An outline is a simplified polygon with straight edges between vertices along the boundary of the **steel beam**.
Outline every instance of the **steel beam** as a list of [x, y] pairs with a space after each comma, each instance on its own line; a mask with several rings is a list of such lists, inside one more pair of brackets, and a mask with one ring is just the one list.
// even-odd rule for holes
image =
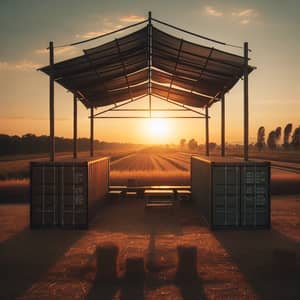
[[133, 100], [128, 100], [127, 102], [119, 104], [120, 105], [114, 104], [114, 106], [108, 109], [107, 109], [95, 114], [94, 117], [97, 116], [98, 116], [105, 113], [110, 111], [114, 111], [118, 109], [118, 108], [126, 105], [137, 101], [145, 97], [147, 95], [143, 95], [143, 96], [138, 97]]
[[[183, 39], [181, 39], [180, 44], [177, 55], [175, 64], [174, 69], [174, 74], [177, 75], [176, 70], [177, 72], [177, 68], [181, 53], [183, 43]], [[173, 74], [172, 74], [169, 87], [168, 89], [167, 100], [169, 100], [170, 91], [171, 91], [173, 83], [174, 78]]]
[[77, 157], [77, 97], [74, 93], [73, 95], [73, 158], [76, 159]]
[[51, 40], [49, 43], [49, 58], [50, 66], [51, 70], [49, 78], [49, 111], [50, 131], [50, 161], [54, 161], [55, 159], [55, 136], [54, 115], [54, 66], [54, 50], [53, 43]]
[[93, 157], [94, 155], [94, 109], [92, 106], [90, 109], [90, 156]]
[[205, 140], [206, 146], [206, 156], [209, 156], [210, 155], [209, 150], [209, 123], [208, 110], [208, 106], [205, 106], [206, 122], [205, 121], [206, 127], [205, 125], [206, 132], [205, 136], [206, 138], [206, 142]]
[[203, 69], [200, 70], [200, 73], [198, 78], [196, 82], [195, 80], [192, 86], [191, 92], [193, 92], [194, 89], [197, 83], [200, 81], [205, 69], [206, 69], [209, 61], [209, 59], [211, 56], [213, 52], [214, 48], [211, 48], [210, 52], [206, 59]]
[[223, 93], [221, 100], [221, 156], [225, 157], [225, 94]]
[[149, 118], [156, 119], [203, 119], [206, 117], [196, 116], [150, 116], [143, 116], [145, 117], [139, 116], [126, 116], [122, 117], [118, 116], [95, 116], [94, 119], [151, 119]]
[[[176, 111], [179, 112], [177, 111], [185, 112], [189, 110], [184, 108], [180, 109], [153, 109], [152, 107], [152, 111], [155, 112], [169, 112], [173, 111], [172, 112]], [[147, 112], [150, 110], [148, 109], [116, 109], [112, 110], [112, 111], [116, 112], [114, 111], [118, 111], [135, 112]]]
[[122, 65], [124, 75], [127, 85], [129, 94], [132, 101], [134, 100], [133, 94], [131, 88], [128, 77], [126, 69], [126, 66], [123, 59], [120, 47], [118, 40], [117, 38], [115, 41], [117, 46], [118, 52], [119, 57]]
[[151, 75], [152, 55], [152, 14], [150, 10], [148, 13], [148, 90], [149, 108], [149, 115], [151, 118], [152, 106], [152, 96]]
[[193, 112], [205, 117], [205, 114], [202, 113], [198, 111], [192, 109], [183, 104], [179, 103], [178, 103], [175, 101], [171, 100], [167, 100], [166, 98], [156, 95], [154, 96], [164, 101], [172, 104], [176, 106], [184, 108], [189, 111]]
[[249, 112], [248, 93], [248, 42], [245, 42], [244, 45], [244, 94], [244, 160], [248, 162], [248, 154], [249, 136]]

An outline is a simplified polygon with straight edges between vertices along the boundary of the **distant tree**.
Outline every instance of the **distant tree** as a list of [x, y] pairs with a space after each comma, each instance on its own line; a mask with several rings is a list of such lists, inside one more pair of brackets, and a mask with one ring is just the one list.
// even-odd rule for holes
[[292, 125], [290, 122], [289, 125], [288, 123], [284, 129], [283, 146], [283, 147], [287, 149], [288, 147], [289, 149], [290, 143], [290, 138], [292, 130]]
[[281, 127], [277, 127], [275, 131], [276, 137], [276, 145], [280, 144], [281, 134], [282, 130]]
[[292, 141], [291, 144], [295, 149], [299, 149], [300, 147], [300, 126], [298, 127], [294, 130], [294, 132], [292, 137]]
[[262, 125], [261, 127], [259, 127], [257, 135], [257, 140], [256, 147], [260, 150], [262, 150], [265, 146], [265, 129]]
[[281, 127], [277, 127], [275, 131], [271, 131], [269, 134], [267, 142], [268, 146], [271, 150], [275, 150], [280, 143], [281, 135]]
[[193, 138], [189, 140], [188, 145], [189, 150], [193, 151], [197, 149], [198, 145], [195, 139]]
[[271, 150], [275, 150], [276, 148], [276, 144], [277, 136], [275, 131], [271, 131], [268, 136], [267, 142], [268, 146]]
[[[18, 136], [12, 136], [0, 134], [0, 156], [7, 155], [26, 154], [45, 153], [49, 153], [49, 136], [44, 135], [42, 136], [36, 136], [33, 134], [26, 134], [20, 137]], [[132, 144], [112, 143], [102, 142], [95, 140], [94, 142], [95, 150], [110, 149], [126, 149], [126, 152], [129, 148], [136, 149], [136, 145]], [[69, 138], [55, 137], [55, 144], [57, 152], [68, 152], [72, 151], [73, 147], [73, 140]], [[90, 146], [90, 139], [86, 138], [78, 138], [78, 151], [87, 151]]]
[[217, 144], [214, 142], [210, 142], [209, 144], [209, 148], [211, 151], [216, 149], [217, 148]]
[[185, 148], [186, 143], [186, 139], [182, 138], [180, 141], [180, 148], [183, 149]]

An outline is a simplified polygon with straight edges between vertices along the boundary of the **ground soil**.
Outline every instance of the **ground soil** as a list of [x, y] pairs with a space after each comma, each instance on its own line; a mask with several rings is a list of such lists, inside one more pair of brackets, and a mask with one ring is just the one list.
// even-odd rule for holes
[[[153, 176], [151, 178], [151, 171], [126, 172], [124, 173], [116, 171], [112, 171], [113, 178], [111, 178], [111, 183], [117, 185], [127, 184], [127, 180], [130, 176], [134, 176], [138, 175], [143, 180], [142, 184], [155, 185], [163, 184], [172, 185], [189, 184], [190, 182], [188, 174], [177, 172], [178, 173], [166, 172], [153, 172]], [[286, 171], [272, 168], [271, 177], [271, 191], [272, 195], [293, 195], [297, 194], [300, 195], [300, 173]], [[27, 203], [29, 198], [29, 180], [12, 180], [0, 181], [0, 203]]]
[[300, 299], [300, 174], [272, 168], [271, 188], [272, 192], [272, 226], [270, 230], [229, 230], [211, 231], [201, 217], [201, 212], [191, 204], [178, 206], [173, 212], [167, 209], [159, 209], [145, 210], [142, 199], [126, 199], [111, 201], [97, 212], [89, 230], [62, 230], [58, 229], [36, 230], [29, 230], [29, 181], [0, 181], [0, 299], [129, 299], [188, 299]]
[[0, 271], [1, 299], [185, 299], [299, 299], [300, 291], [299, 281], [300, 267], [300, 196], [273, 196], [272, 203], [272, 230], [212, 231], [206, 226], [197, 210], [191, 204], [178, 207], [172, 212], [166, 209], [145, 210], [143, 202], [139, 199], [128, 199], [111, 202], [100, 210], [88, 231], [70, 230], [32, 230], [28, 229], [29, 209], [28, 204], [1, 204], [0, 209]]

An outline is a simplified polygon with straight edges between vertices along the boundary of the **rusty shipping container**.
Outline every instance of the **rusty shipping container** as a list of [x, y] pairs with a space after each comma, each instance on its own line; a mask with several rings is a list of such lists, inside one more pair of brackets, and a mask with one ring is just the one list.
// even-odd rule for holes
[[30, 212], [30, 220], [31, 228], [49, 227], [78, 228], [88, 228], [89, 222], [94, 215], [96, 207], [103, 204], [109, 187], [109, 158], [102, 158], [100, 159], [87, 161], [77, 160], [69, 160], [50, 162], [31, 162], [30, 169], [30, 190], [31, 195]]
[[244, 161], [237, 159], [214, 157], [208, 160], [194, 155], [191, 159], [191, 180], [192, 198], [194, 202], [198, 207], [201, 213], [207, 221], [211, 228], [270, 228], [270, 162], [264, 162]]

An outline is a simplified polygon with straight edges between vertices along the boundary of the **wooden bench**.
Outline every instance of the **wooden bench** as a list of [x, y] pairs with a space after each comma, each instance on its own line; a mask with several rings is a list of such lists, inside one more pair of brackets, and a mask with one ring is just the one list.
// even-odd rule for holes
[[158, 190], [152, 189], [148, 189], [144, 191], [145, 207], [145, 208], [152, 207], [173, 207], [175, 204], [175, 195], [173, 191], [174, 190], [168, 189]]
[[187, 204], [187, 203], [191, 202], [191, 191], [189, 190], [178, 190], [176, 196], [177, 194], [177, 200], [180, 204], [183, 203]]
[[108, 195], [109, 200], [118, 200], [122, 198], [123, 197], [122, 194], [123, 196], [123, 191], [119, 190], [110, 190], [107, 195]]

